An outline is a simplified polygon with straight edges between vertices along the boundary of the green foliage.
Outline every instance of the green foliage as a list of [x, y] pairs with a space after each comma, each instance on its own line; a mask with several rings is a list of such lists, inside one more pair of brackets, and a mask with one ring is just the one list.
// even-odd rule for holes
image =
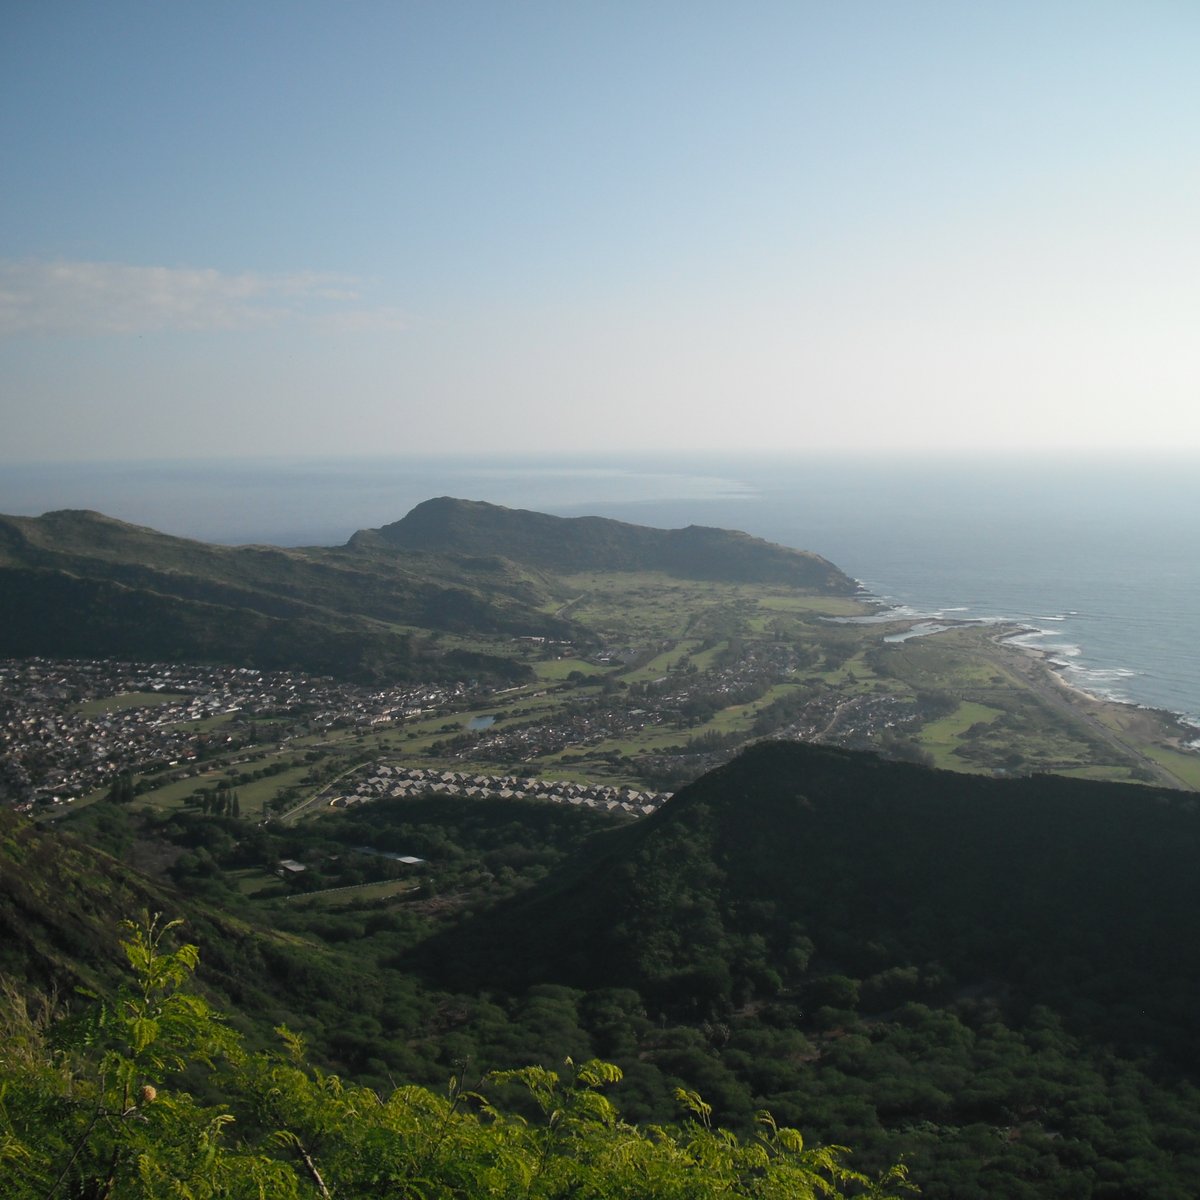
[[[530, 669], [487, 643], [486, 637], [531, 635], [588, 642], [586, 631], [546, 610], [558, 594], [543, 570], [655, 568], [685, 578], [772, 581], [846, 596], [854, 583], [822, 558], [717, 529], [654, 530], [596, 518], [566, 519], [444, 499], [427, 502], [390, 527], [357, 533], [344, 548], [221, 547], [165, 535], [89, 512], [63, 511], [32, 518], [0, 516], [0, 654], [234, 663], [266, 669], [299, 669], [355, 679], [525, 679]], [[480, 649], [436, 647], [412, 629], [481, 637]]]
[[47, 1007], [35, 1012], [10, 988], [0, 1018], [4, 1025], [0, 1063], [0, 1157], [8, 1168], [6, 1195], [25, 1197], [157, 1196], [168, 1194], [191, 1198], [287, 1195], [277, 1166], [263, 1155], [224, 1145], [224, 1130], [234, 1117], [220, 1108], [201, 1106], [187, 1092], [166, 1089], [164, 1083], [192, 1064], [208, 1065], [237, 1051], [237, 1040], [204, 1000], [186, 987], [198, 959], [194, 945], [165, 952], [162, 939], [177, 923], [160, 924], [156, 918], [140, 926], [127, 925], [129, 936], [123, 944], [134, 977], [110, 1003], [97, 1002], [76, 1019], [55, 1019]]
[[[759, 1133], [745, 1141], [711, 1126], [711, 1109], [693, 1092], [678, 1096], [691, 1118], [680, 1127], [636, 1127], [625, 1122], [601, 1090], [622, 1077], [617, 1066], [594, 1060], [577, 1066], [567, 1060], [568, 1077], [538, 1066], [496, 1073], [478, 1091], [464, 1088], [464, 1071], [454, 1076], [444, 1097], [420, 1087], [402, 1086], [382, 1095], [307, 1066], [302, 1040], [281, 1028], [285, 1052], [248, 1055], [221, 1017], [188, 985], [199, 956], [194, 945], [167, 950], [164, 941], [176, 924], [153, 919], [128, 928], [124, 948], [134, 977], [111, 1002], [97, 1001], [80, 1017], [66, 1020], [45, 1006], [33, 1010], [10, 988], [0, 1012], [0, 1164], [6, 1200], [119, 1197], [123, 1200], [322, 1197], [491, 1197], [698, 1198], [749, 1196], [792, 1200], [850, 1194], [888, 1200], [912, 1189], [901, 1166], [873, 1181], [848, 1167], [842, 1147], [807, 1148], [801, 1135], [762, 1113]], [[503, 1111], [488, 1092], [516, 1083], [534, 1104], [534, 1118]], [[204, 1068], [220, 1103], [202, 1104], [180, 1086], [180, 1074]]]
[[[310, 1194], [320, 1193], [295, 1143], [270, 1139], [293, 1134], [328, 1183], [339, 1139], [332, 1104], [381, 1105], [401, 1078], [437, 1091], [412, 1090], [412, 1105], [444, 1122], [446, 1143], [493, 1119], [479, 1095], [506, 1120], [545, 1132], [551, 1111], [568, 1111], [580, 1064], [599, 1057], [621, 1068], [621, 1082], [592, 1088], [644, 1134], [675, 1117], [675, 1089], [703, 1094], [708, 1119], [736, 1132], [743, 1148], [771, 1135], [753, 1116], [764, 1108], [807, 1141], [854, 1145], [856, 1166], [872, 1174], [903, 1157], [931, 1200], [1150, 1196], [1186, 1200], [1200, 1177], [1200, 1050], [1195, 1023], [1200, 813], [1188, 796], [1051, 779], [973, 780], [820, 748], [765, 746], [680, 796], [658, 816], [586, 839], [567, 809], [431, 799], [385, 802], [297, 829], [251, 829], [224, 816], [176, 815], [177, 843], [224, 863], [290, 857], [384, 869], [387, 859], [345, 853], [354, 844], [429, 856], [442, 887], [430, 896], [335, 909], [235, 897], [239, 916], [274, 924], [274, 933], [188, 903], [189, 930], [204, 948], [199, 985], [247, 1031], [246, 1051], [261, 1052], [280, 1023], [302, 1031], [322, 1072], [278, 1055], [215, 1058], [218, 1074], [192, 1066], [186, 1087], [237, 1120], [212, 1134], [218, 1146], [281, 1162]], [[180, 902], [130, 889], [137, 876], [0, 810], [0, 966], [19, 977], [70, 980], [28, 970], [33, 962], [88, 962], [80, 977], [107, 992], [101, 956], [114, 960], [113, 913]], [[449, 965], [479, 970], [478, 986], [456, 995], [413, 980], [406, 968], [431, 929], [457, 922], [460, 936], [435, 940]], [[439, 1140], [436, 1131], [373, 1185], [387, 1195], [438, 1194], [415, 1167]], [[511, 872], [512, 897], [500, 925], [480, 908]], [[100, 803], [87, 810], [121, 823], [119, 842], [136, 830], [137, 811]], [[554, 1181], [561, 1144], [574, 1144], [568, 1118], [535, 1187]], [[467, 1083], [464, 1060], [476, 1070], [527, 1062], [532, 1069]], [[465, 1195], [488, 1186], [484, 1175], [450, 1163]], [[393, 1146], [391, 1127], [367, 1125], [360, 1132]], [[189, 902], [201, 875], [187, 875]]]
[[126, 770], [114, 777], [108, 793], [107, 798], [116, 803], [129, 803], [134, 799], [135, 793], [133, 779], [131, 773]]
[[401, 520], [372, 533], [372, 540], [411, 552], [451, 549], [461, 554], [498, 556], [545, 569], [564, 570], [661, 570], [681, 578], [784, 583], [829, 594], [852, 595], [855, 582], [827, 561], [812, 553], [782, 547], [740, 532], [697, 526], [674, 530], [659, 530], [596, 517], [567, 518], [444, 497], [423, 502]]
[[[789, 743], [762, 743], [685, 790], [653, 817], [613, 832], [530, 892], [428, 942], [420, 954], [437, 978], [459, 986], [522, 987], [537, 978], [581, 987], [622, 986], [639, 989], [654, 1014], [709, 1020], [798, 986], [806, 1007], [857, 1011], [864, 997], [862, 982], [891, 969], [923, 972], [908, 994], [928, 996], [940, 974], [944, 992], [996, 978], [1025, 999], [1070, 1008], [1106, 1039], [1166, 1046], [1190, 1068], [1200, 1067], [1200, 1040], [1177, 1020], [1200, 977], [1200, 943], [1195, 936], [1200, 884], [1192, 867], [1200, 850], [1200, 815], [1189, 798], [1139, 787], [1038, 776], [1020, 780], [974, 779], [831, 748]], [[904, 996], [903, 988], [876, 983], [864, 995], [876, 1005]], [[1105, 1011], [1114, 993], [1124, 995], [1134, 1012]], [[819, 952], [801, 969], [794, 950], [813, 943]]]

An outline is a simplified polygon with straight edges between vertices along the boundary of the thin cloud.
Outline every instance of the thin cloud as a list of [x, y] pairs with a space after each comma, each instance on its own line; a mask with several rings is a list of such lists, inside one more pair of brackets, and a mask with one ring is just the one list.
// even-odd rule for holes
[[311, 272], [270, 275], [251, 272], [230, 275], [216, 270], [146, 266], [99, 262], [0, 262], [0, 337], [27, 334], [125, 335], [166, 331], [245, 330], [299, 323], [325, 331], [403, 328], [403, 315], [393, 308], [364, 307], [354, 278]]

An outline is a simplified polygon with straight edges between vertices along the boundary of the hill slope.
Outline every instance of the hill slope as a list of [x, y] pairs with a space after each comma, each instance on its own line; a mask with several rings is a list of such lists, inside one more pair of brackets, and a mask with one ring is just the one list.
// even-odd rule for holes
[[770, 581], [839, 594], [854, 591], [853, 583], [823, 559], [735, 533], [711, 529], [655, 530], [595, 518], [563, 519], [445, 498], [421, 505], [401, 521], [377, 531], [359, 531], [344, 548], [225, 547], [174, 537], [87, 511], [57, 511], [38, 518], [0, 517], [0, 656], [48, 655], [214, 662], [265, 668], [295, 668], [357, 679], [524, 677], [529, 669], [485, 646], [481, 652], [438, 651], [412, 637], [414, 631], [448, 632], [482, 638], [536, 636], [588, 644], [589, 632], [549, 612], [566, 596], [554, 573], [575, 570], [655, 570], [695, 578]]
[[[254, 910], [227, 911], [189, 895], [167, 881], [143, 875], [119, 859], [82, 843], [61, 828], [42, 829], [8, 809], [0, 806], [0, 977], [23, 991], [37, 990], [61, 997], [71, 1007], [76, 987], [108, 993], [123, 979], [122, 922], [158, 913], [185, 921], [187, 939], [203, 948], [198, 981], [260, 1045], [269, 1039], [271, 1028], [282, 1021], [299, 1030], [352, 1025], [358, 1014], [379, 1006], [380, 980], [354, 968], [354, 960], [322, 944], [276, 931], [257, 921]], [[401, 982], [393, 981], [393, 992], [414, 1004]]]
[[1200, 813], [1194, 800], [1139, 787], [1042, 777], [1006, 781], [964, 776], [816, 745], [762, 744], [686, 788], [652, 817], [607, 836], [606, 843], [518, 900], [437, 939], [426, 948], [426, 964], [443, 979], [520, 988], [534, 981], [636, 988], [669, 1011], [703, 1017], [791, 986], [804, 993], [817, 975], [833, 973], [861, 979], [915, 966], [941, 976], [946, 990], [973, 989], [1071, 1007], [1120, 995], [1123, 1007], [1092, 1014], [1116, 1036], [1177, 1038], [1172, 1051], [1200, 1067], [1200, 1040], [1182, 1017], [1200, 980]]
[[[231, 916], [132, 875], [115, 860], [0, 811], [0, 970], [34, 982], [104, 982], [113, 962], [115, 919], [143, 905], [187, 916], [207, 982], [257, 1027], [279, 1020], [314, 1034], [329, 1060], [378, 1081], [398, 1066], [441, 1080], [452, 1065], [610, 1056], [626, 1071], [618, 1102], [659, 1121], [673, 1086], [698, 1087], [725, 1120], [745, 1120], [764, 1107], [813, 1138], [855, 1144], [868, 1171], [904, 1155], [931, 1200], [1191, 1196], [1200, 1166], [1200, 1059], [1193, 1004], [1200, 973], [1200, 884], [1194, 872], [1200, 814], [1189, 796], [1048, 777], [1006, 781], [957, 776], [837, 750], [782, 743], [761, 745], [689, 787], [650, 819], [596, 834], [565, 867], [511, 901], [428, 941], [423, 955], [409, 949], [425, 927], [405, 902], [339, 913], [230, 895]], [[260, 826], [198, 814], [176, 825], [184, 847], [240, 836], [235, 860], [277, 858]], [[507, 860], [530, 845], [508, 829], [521, 807], [497, 800], [492, 808]], [[420, 988], [402, 968], [411, 962], [472, 989], [455, 995]], [[396, 845], [412, 848], [416, 801], [389, 804]], [[109, 804], [114, 828], [162, 820]], [[388, 811], [376, 805], [347, 820], [383, 827]], [[461, 802], [462, 815], [473, 826], [488, 802]], [[480, 839], [465, 860], [497, 866]], [[94, 805], [79, 828], [97, 829], [104, 805]], [[443, 824], [445, 804], [425, 801]]]
[[411, 629], [564, 636], [572, 627], [541, 611], [550, 587], [512, 565], [455, 563], [441, 556], [414, 553], [402, 559], [343, 549], [218, 546], [170, 536], [85, 511], [63, 511], [36, 518], [0, 517], [0, 596], [11, 619], [0, 628], [0, 655], [79, 655], [222, 662], [266, 668], [291, 667], [356, 678], [457, 677], [465, 674], [519, 677], [523, 669], [507, 659], [471, 654], [424, 655], [412, 645]]
[[527, 565], [563, 572], [591, 570], [657, 570], [683, 578], [783, 584], [830, 594], [853, 594], [856, 583], [819, 555], [776, 545], [740, 532], [697, 526], [673, 530], [649, 528], [600, 517], [567, 518], [446, 497], [421, 503], [401, 520], [378, 530], [357, 534], [351, 544], [384, 544], [403, 550], [497, 555]]

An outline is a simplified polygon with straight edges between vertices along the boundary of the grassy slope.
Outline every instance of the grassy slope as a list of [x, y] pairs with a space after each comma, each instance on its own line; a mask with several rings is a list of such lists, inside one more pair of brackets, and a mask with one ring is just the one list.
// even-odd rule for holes
[[510, 564], [455, 563], [430, 555], [394, 556], [339, 550], [284, 550], [267, 547], [221, 547], [167, 536], [90, 513], [66, 512], [35, 519], [0, 518], [0, 597], [12, 618], [0, 632], [0, 653], [164, 658], [305, 669], [350, 677], [452, 676], [466, 673], [512, 677], [522, 672], [510, 661], [482, 654], [423, 656], [414, 652], [409, 629], [466, 630], [474, 634], [563, 636], [571, 627], [542, 611], [548, 584]]
[[450, 549], [463, 554], [498, 554], [516, 561], [556, 571], [603, 570], [662, 570], [682, 578], [785, 584], [831, 594], [853, 594], [856, 584], [830, 563], [814, 554], [785, 548], [739, 532], [695, 526], [677, 530], [660, 530], [597, 517], [566, 518], [445, 497], [421, 504], [400, 521], [372, 533], [369, 540], [408, 550]]
[[125, 960], [119, 945], [122, 921], [153, 912], [184, 919], [186, 939], [200, 944], [202, 955], [198, 981], [260, 1042], [269, 1040], [271, 1027], [283, 1021], [303, 1031], [314, 1017], [299, 996], [327, 1001], [334, 996], [345, 1011], [354, 1011], [361, 995], [378, 988], [378, 982], [348, 969], [354, 964], [316, 942], [299, 940], [193, 899], [165, 882], [146, 877], [106, 853], [90, 848], [59, 829], [44, 831], [8, 810], [0, 807], [0, 974], [20, 986], [51, 992], [70, 1005], [76, 987], [106, 992], [123, 977]]
[[[456, 501], [438, 501], [421, 506], [402, 521], [381, 531], [363, 531], [342, 548], [222, 547], [170, 536], [85, 511], [54, 512], [39, 518], [0, 517], [0, 597], [10, 618], [0, 630], [0, 654], [154, 658], [300, 668], [343, 676], [402, 678], [473, 674], [514, 678], [524, 673], [510, 658], [487, 653], [487, 640], [529, 635], [588, 643], [586, 632], [554, 613], [569, 596], [551, 572], [572, 564], [630, 569], [649, 566], [691, 577], [764, 579], [837, 592], [854, 590], [851, 582], [824, 560], [737, 534], [714, 530], [659, 531], [594, 519], [577, 522]], [[465, 635], [480, 645], [456, 653], [416, 654], [410, 634], [413, 629]]]

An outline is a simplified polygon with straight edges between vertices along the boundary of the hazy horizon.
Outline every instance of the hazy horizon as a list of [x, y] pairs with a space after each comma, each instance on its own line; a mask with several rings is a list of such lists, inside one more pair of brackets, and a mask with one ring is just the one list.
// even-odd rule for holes
[[[1066, 458], [1049, 452], [1019, 454], [860, 454], [770, 451], [683, 454], [643, 451], [617, 455], [596, 453], [271, 456], [6, 463], [0, 475], [0, 514], [32, 516], [59, 509], [84, 508], [172, 534], [219, 542], [260, 541], [294, 544], [341, 541], [356, 530], [396, 521], [421, 501], [444, 495], [571, 515], [615, 513], [640, 524], [639, 505], [676, 513], [675, 524], [714, 523], [741, 528], [736, 518], [750, 500], [762, 504], [780, 488], [808, 494], [810, 507], [829, 516], [843, 503], [858, 508], [865, 493], [892, 492], [878, 510], [881, 521], [914, 520], [941, 505], [943, 494], [976, 492], [970, 509], [999, 521], [1006, 513], [1017, 527], [1051, 507], [1075, 508], [1087, 493], [1095, 519], [1120, 525], [1141, 520], [1159, 526], [1168, 514], [1190, 514], [1200, 502], [1200, 481], [1190, 454], [1097, 453]], [[719, 519], [704, 516], [714, 503], [721, 506]]]
[[666, 529], [695, 524], [744, 530], [770, 541], [820, 553], [904, 612], [1016, 620], [1074, 683], [1099, 693], [1181, 713], [1200, 724], [1200, 673], [1193, 630], [1194, 601], [1200, 582], [1200, 475], [1185, 456], [1133, 462], [1127, 457], [1060, 462], [1049, 456], [1022, 459], [930, 458], [897, 460], [777, 455], [705, 456], [540, 457], [511, 462], [503, 456], [219, 461], [184, 463], [22, 465], [0, 472], [0, 511], [90, 508], [173, 535], [234, 544], [341, 545], [357, 530], [391, 524], [422, 501], [444, 494], [569, 516], [597, 515]]
[[548, 3], [158, 5], [121, 0], [102, 6], [9, 6], [0, 21], [0, 141], [8, 170], [0, 202], [0, 462], [394, 454], [743, 453], [1095, 453], [1200, 450], [1200, 249], [1194, 203], [1200, 160], [1200, 7], [1179, 3], [858, 4]]

